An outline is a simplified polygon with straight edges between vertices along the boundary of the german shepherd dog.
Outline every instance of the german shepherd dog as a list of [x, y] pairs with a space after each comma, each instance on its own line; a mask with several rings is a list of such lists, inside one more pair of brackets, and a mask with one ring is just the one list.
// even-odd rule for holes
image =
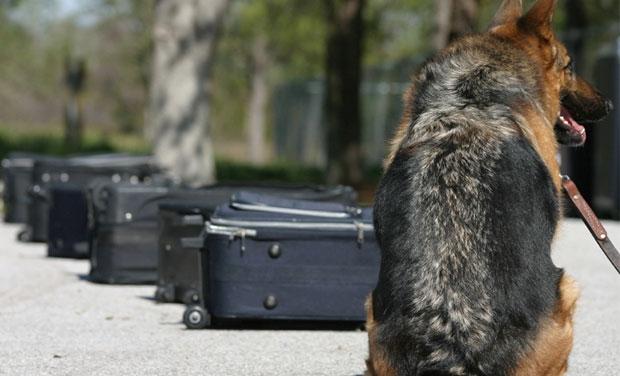
[[376, 196], [374, 224], [382, 253], [379, 281], [367, 304], [369, 345], [368, 374], [377, 376], [446, 375], [527, 376], [565, 374], [572, 345], [572, 318], [578, 293], [571, 278], [553, 264], [549, 253], [561, 212], [561, 175], [556, 157], [559, 144], [578, 146], [586, 142], [586, 129], [579, 123], [597, 121], [611, 112], [611, 103], [575, 74], [567, 50], [554, 35], [551, 23], [557, 0], [538, 0], [525, 15], [521, 0], [504, 0], [488, 31], [458, 40], [424, 64], [404, 98], [405, 111]]

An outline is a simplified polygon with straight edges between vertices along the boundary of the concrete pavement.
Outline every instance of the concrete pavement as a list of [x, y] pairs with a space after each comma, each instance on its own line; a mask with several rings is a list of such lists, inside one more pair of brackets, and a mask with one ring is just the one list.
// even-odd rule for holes
[[[19, 227], [0, 223], [0, 375], [274, 375], [333, 375], [351, 376], [363, 373], [367, 349], [365, 333], [358, 331], [222, 330], [187, 331], [180, 321], [184, 307], [173, 304], [156, 304], [151, 300], [154, 290], [152, 286], [111, 286], [92, 284], [81, 278], [89, 272], [87, 261], [47, 259], [45, 245], [18, 243], [14, 240]], [[555, 262], [564, 267], [580, 284], [582, 291], [576, 322], [576, 342], [569, 375], [607, 376], [620, 374], [620, 279], [579, 220], [567, 220], [556, 243]], [[620, 223], [607, 223], [611, 238], [620, 246]]]

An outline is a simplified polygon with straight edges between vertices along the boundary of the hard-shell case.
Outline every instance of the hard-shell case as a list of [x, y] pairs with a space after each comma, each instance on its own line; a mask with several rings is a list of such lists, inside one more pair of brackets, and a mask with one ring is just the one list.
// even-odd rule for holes
[[[201, 252], [201, 291], [199, 304], [188, 307], [184, 315], [184, 322], [188, 328], [202, 328], [228, 319], [261, 320], [364, 321], [364, 301], [376, 284], [379, 269], [380, 255], [374, 233], [371, 210], [331, 203], [322, 203], [287, 200], [243, 192], [235, 195], [230, 204], [218, 207], [205, 226], [204, 246]], [[196, 239], [185, 239], [187, 247], [196, 246]]]

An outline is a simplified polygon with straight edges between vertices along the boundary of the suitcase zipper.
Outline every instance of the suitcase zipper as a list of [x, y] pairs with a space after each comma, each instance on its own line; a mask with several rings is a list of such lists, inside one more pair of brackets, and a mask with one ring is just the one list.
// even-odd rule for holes
[[245, 236], [255, 237], [257, 235], [257, 231], [255, 230], [238, 227], [227, 227], [214, 225], [207, 221], [205, 224], [206, 234], [214, 234], [228, 236], [231, 242], [237, 237], [241, 238], [241, 253], [244, 253], [246, 248], [245, 245]]
[[267, 222], [230, 220], [218, 218], [211, 218], [211, 221], [206, 222], [212, 225], [215, 225], [219, 228], [231, 228], [222, 226], [232, 226], [232, 228], [244, 228], [248, 227], [265, 228], [305, 229], [310, 230], [347, 230], [349, 229], [365, 231], [372, 231], [375, 229], [372, 225], [357, 221], [353, 221], [350, 223], [317, 223], [315, 222], [309, 223], [274, 221]]
[[247, 227], [272, 228], [294, 229], [305, 230], [353, 230], [357, 231], [357, 242], [360, 247], [364, 244], [364, 231], [374, 231], [373, 225], [357, 221], [350, 223], [307, 223], [285, 222], [267, 222], [241, 221], [212, 218], [211, 221], [206, 222], [206, 232], [210, 234], [227, 235], [232, 241], [236, 236], [242, 238], [242, 248], [245, 248], [243, 243], [245, 236], [256, 237], [258, 232], [254, 229], [247, 229]]
[[361, 214], [361, 209], [357, 208], [347, 208], [348, 212], [335, 212], [316, 210], [311, 210], [287, 208], [263, 205], [249, 204], [245, 204], [232, 201], [231, 206], [236, 209], [242, 210], [264, 212], [285, 214], [331, 218], [349, 218], [353, 215], [357, 215]]
[[257, 230], [246, 229], [238, 227], [219, 226], [207, 221], [205, 224], [207, 233], [210, 234], [222, 235], [229, 236], [231, 239], [243, 233], [245, 237], [248, 236], [253, 237], [257, 235]]

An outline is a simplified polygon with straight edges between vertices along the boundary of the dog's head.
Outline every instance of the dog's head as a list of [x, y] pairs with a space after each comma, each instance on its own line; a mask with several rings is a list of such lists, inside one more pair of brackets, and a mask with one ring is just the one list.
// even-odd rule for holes
[[525, 52], [535, 63], [535, 69], [539, 70], [541, 93], [541, 104], [549, 122], [555, 125], [555, 132], [558, 142], [565, 145], [576, 146], [582, 145], [586, 140], [586, 130], [582, 124], [601, 120], [613, 109], [612, 103], [601, 95], [596, 89], [575, 73], [572, 60], [566, 48], [558, 39], [552, 29], [552, 19], [558, 0], [537, 0], [527, 13], [523, 14], [522, 0], [504, 0], [491, 25], [490, 33], [509, 39]]

